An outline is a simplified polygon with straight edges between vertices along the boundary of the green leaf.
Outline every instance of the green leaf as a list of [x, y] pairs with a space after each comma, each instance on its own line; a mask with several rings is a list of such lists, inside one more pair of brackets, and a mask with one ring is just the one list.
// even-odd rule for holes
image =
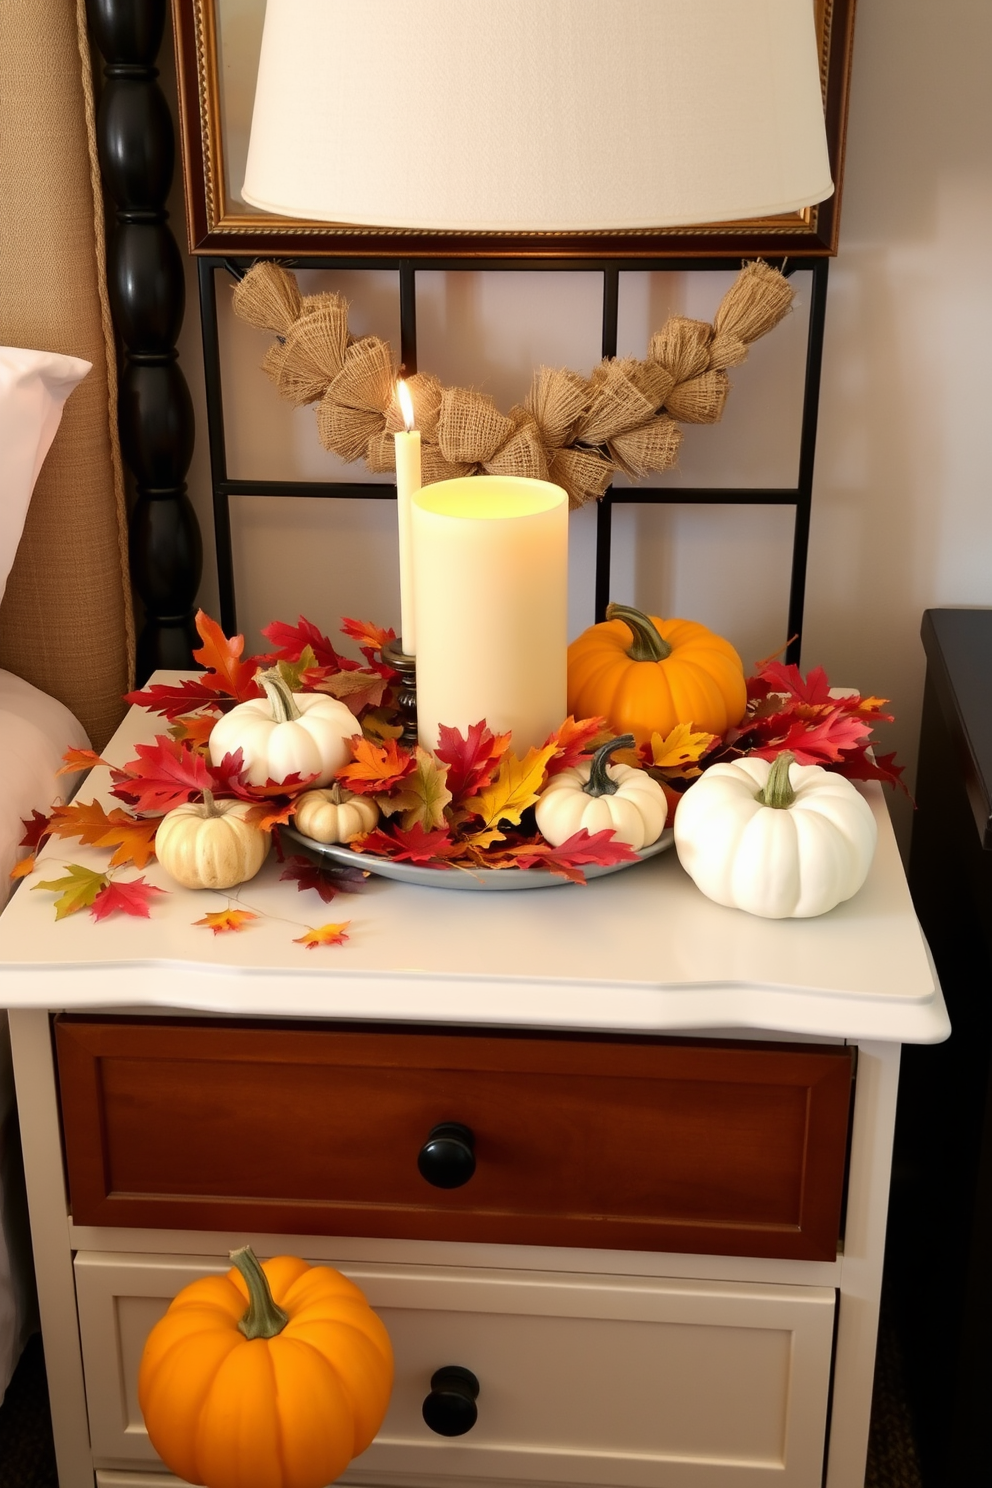
[[57, 921], [92, 905], [97, 896], [110, 882], [107, 875], [77, 864], [69, 864], [67, 874], [60, 879], [36, 883], [31, 889], [46, 889], [60, 894], [55, 905]]

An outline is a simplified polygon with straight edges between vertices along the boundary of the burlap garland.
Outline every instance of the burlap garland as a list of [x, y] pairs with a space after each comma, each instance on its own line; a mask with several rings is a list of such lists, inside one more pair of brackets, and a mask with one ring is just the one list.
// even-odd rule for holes
[[[503, 415], [490, 396], [465, 388], [444, 388], [433, 375], [420, 373], [407, 380], [421, 437], [423, 483], [481, 472], [549, 479], [564, 487], [574, 508], [602, 495], [618, 470], [637, 480], [675, 466], [682, 436], [678, 423], [709, 424], [720, 420], [729, 387], [728, 369], [744, 362], [749, 344], [774, 328], [789, 310], [795, 292], [781, 273], [760, 261], [746, 263], [719, 306], [712, 324], [675, 315], [651, 339], [646, 359], [605, 359], [586, 378], [567, 369], [539, 368], [524, 403]], [[256, 263], [234, 290], [234, 310], [241, 319], [280, 338], [267, 352], [262, 366], [282, 394], [295, 404], [318, 403], [317, 428], [322, 444], [348, 461], [364, 458], [369, 470], [382, 475], [395, 469], [392, 435], [404, 425], [395, 397], [395, 364], [391, 347], [378, 337], [350, 337], [346, 302], [336, 294], [301, 296], [294, 276], [273, 262]]]

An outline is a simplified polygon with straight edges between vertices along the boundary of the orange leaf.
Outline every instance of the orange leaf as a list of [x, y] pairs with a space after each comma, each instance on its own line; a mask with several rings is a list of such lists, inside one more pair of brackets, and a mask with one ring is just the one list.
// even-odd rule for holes
[[202, 918], [192, 923], [196, 926], [210, 927], [215, 935], [227, 931], [241, 931], [247, 923], [258, 918], [256, 914], [250, 911], [238, 909], [228, 909], [223, 911], [208, 913]]
[[312, 949], [322, 945], [340, 945], [350, 937], [345, 933], [350, 921], [327, 924], [320, 927], [308, 929], [303, 936], [294, 939], [294, 943], [302, 944], [308, 949]]
[[288, 822], [295, 811], [297, 802], [293, 799], [287, 802], [275, 801], [271, 803], [263, 801], [251, 806], [245, 814], [246, 821], [266, 832], [271, 832], [274, 827]]
[[244, 638], [241, 634], [228, 639], [218, 624], [200, 609], [196, 616], [196, 627], [203, 643], [201, 648], [193, 652], [193, 658], [206, 668], [209, 675], [200, 680], [215, 691], [225, 693], [241, 701], [260, 695], [260, 688], [253, 678], [258, 662], [254, 656], [242, 661]]
[[219, 715], [213, 712], [206, 712], [181, 716], [175, 719], [168, 731], [175, 740], [189, 742], [195, 747], [205, 747]]
[[111, 866], [120, 866], [133, 862], [138, 869], [143, 868], [154, 854], [153, 842], [160, 819], [155, 817], [142, 819], [135, 817], [121, 808], [114, 808], [108, 815], [100, 804], [95, 802], [77, 803], [55, 808], [49, 822], [50, 831], [61, 838], [77, 837], [85, 844], [100, 847], [112, 847], [116, 849], [110, 861]]
[[338, 771], [337, 778], [347, 785], [353, 792], [365, 794], [390, 790], [396, 784], [414, 771], [416, 764], [414, 756], [400, 748], [394, 739], [388, 739], [382, 745], [359, 736], [352, 744], [353, 762]]
[[94, 766], [108, 764], [97, 753], [88, 749], [71, 748], [63, 754], [63, 764], [56, 772], [57, 776], [75, 773], [84, 770], [88, 770]]
[[30, 854], [15, 864], [9, 875], [11, 880], [18, 880], [28, 875], [34, 870], [35, 864], [35, 854]]

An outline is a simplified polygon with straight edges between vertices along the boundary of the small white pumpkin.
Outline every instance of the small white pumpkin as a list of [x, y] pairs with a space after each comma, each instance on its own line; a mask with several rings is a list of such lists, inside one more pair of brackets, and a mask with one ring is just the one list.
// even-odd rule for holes
[[798, 766], [790, 752], [782, 752], [773, 763], [753, 756], [711, 766], [682, 796], [673, 828], [679, 861], [702, 892], [715, 902], [767, 918], [810, 917], [825, 913], [857, 893], [867, 877], [876, 846], [877, 828], [870, 806], [848, 779], [817, 766]]
[[343, 702], [322, 693], [293, 693], [276, 668], [256, 674], [266, 696], [239, 704], [215, 723], [208, 740], [211, 763], [218, 765], [226, 755], [241, 747], [248, 783], [262, 786], [269, 780], [279, 784], [295, 773], [317, 787], [327, 785], [350, 759], [349, 740], [361, 729], [353, 713]]
[[302, 794], [296, 801], [294, 813], [296, 827], [305, 836], [323, 844], [346, 843], [373, 830], [379, 820], [379, 809], [373, 798], [348, 792], [337, 781], [328, 789], [313, 789]]
[[634, 735], [628, 734], [607, 742], [596, 751], [592, 758], [553, 776], [539, 798], [535, 810], [538, 829], [548, 842], [557, 847], [582, 828], [592, 834], [604, 830], [612, 830], [616, 839], [637, 850], [651, 845], [661, 836], [667, 817], [667, 802], [661, 786], [643, 770], [623, 764], [608, 764], [609, 755], [616, 750], [634, 746]]
[[249, 880], [256, 875], [267, 857], [271, 843], [271, 835], [245, 818], [253, 803], [231, 799], [215, 801], [210, 791], [204, 791], [203, 803], [188, 802], [173, 809], [162, 818], [155, 835], [155, 854], [165, 871], [182, 886], [189, 888], [225, 889]]

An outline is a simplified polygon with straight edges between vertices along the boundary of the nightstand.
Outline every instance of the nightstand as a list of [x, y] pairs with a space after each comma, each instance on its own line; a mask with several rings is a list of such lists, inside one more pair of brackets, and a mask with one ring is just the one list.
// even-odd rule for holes
[[[0, 962], [11, 1025], [61, 1488], [150, 1488], [169, 1483], [144, 1433], [135, 1398], [135, 1370], [146, 1331], [185, 1281], [224, 1266], [235, 1243], [332, 1262], [357, 1280], [388, 1324], [397, 1352], [397, 1387], [382, 1433], [342, 1481], [384, 1488], [606, 1484], [614, 1488], [861, 1488], [864, 1474], [900, 1046], [946, 1038], [946, 1011], [914, 914], [880, 790], [868, 788], [880, 836], [871, 876], [857, 898], [816, 920], [768, 922], [708, 902], [669, 853], [586, 886], [480, 894], [370, 880], [364, 892], [328, 905], [280, 880], [275, 861], [231, 896], [177, 890], [153, 864], [147, 876], [172, 891], [143, 919], [53, 921], [51, 898], [23, 883], [0, 923]], [[452, 1364], [478, 1378], [478, 1423], [459, 1438], [432, 1433], [420, 1413], [434, 1371]], [[234, 899], [260, 916], [243, 933], [215, 936], [192, 922]], [[329, 919], [351, 919], [346, 945], [307, 950], [294, 937]], [[133, 709], [106, 754], [121, 764], [155, 724]], [[66, 842], [49, 851], [40, 875], [51, 878], [54, 859], [101, 863], [102, 855]], [[98, 770], [82, 789], [84, 801], [106, 781]]]

